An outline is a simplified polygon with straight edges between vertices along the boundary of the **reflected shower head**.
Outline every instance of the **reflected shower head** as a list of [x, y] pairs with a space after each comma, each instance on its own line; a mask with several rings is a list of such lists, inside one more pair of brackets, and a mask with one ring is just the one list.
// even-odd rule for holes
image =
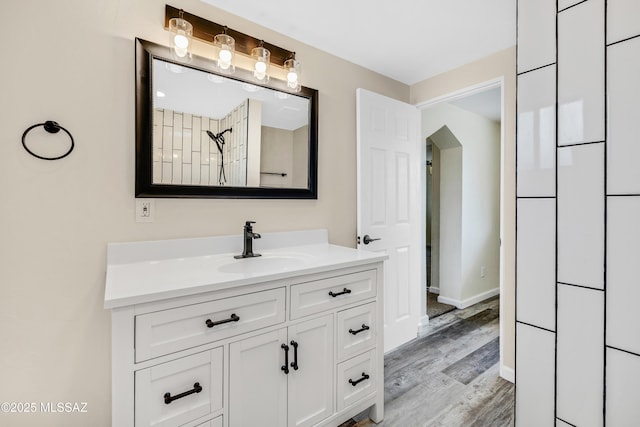
[[229, 128], [217, 134], [215, 134], [209, 130], [206, 130], [207, 135], [214, 141], [215, 141], [218, 149], [222, 154], [224, 143], [225, 145], [224, 133], [228, 132], [232, 132], [232, 128]]

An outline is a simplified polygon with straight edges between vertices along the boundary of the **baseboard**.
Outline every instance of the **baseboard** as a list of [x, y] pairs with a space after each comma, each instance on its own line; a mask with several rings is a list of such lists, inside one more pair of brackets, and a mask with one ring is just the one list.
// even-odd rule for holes
[[424, 336], [427, 331], [429, 324], [429, 316], [425, 315], [421, 317], [420, 322], [417, 327], [417, 336], [420, 337]]
[[464, 300], [458, 300], [441, 296], [438, 297], [438, 302], [446, 304], [453, 305], [458, 309], [462, 309], [466, 308], [490, 298], [496, 295], [499, 295], [500, 291], [499, 287], [482, 293], [475, 296], [471, 298]]
[[515, 383], [515, 373], [514, 369], [504, 365], [500, 365], [500, 376], [504, 379], [512, 383]]
[[440, 288], [436, 287], [429, 287], [428, 286], [427, 291], [431, 293], [438, 294], [440, 293]]

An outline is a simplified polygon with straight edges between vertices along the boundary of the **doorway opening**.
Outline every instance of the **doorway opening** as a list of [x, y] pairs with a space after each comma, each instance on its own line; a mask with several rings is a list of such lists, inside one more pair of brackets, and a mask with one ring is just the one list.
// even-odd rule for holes
[[[503, 228], [503, 186], [504, 140], [503, 111], [503, 79], [500, 78], [442, 96], [419, 105], [422, 124], [423, 175], [424, 237], [424, 271], [422, 332], [428, 330], [429, 320], [456, 308], [462, 309], [501, 294], [503, 283], [502, 273], [503, 255], [500, 242]], [[502, 345], [500, 345], [500, 359], [502, 362]]]

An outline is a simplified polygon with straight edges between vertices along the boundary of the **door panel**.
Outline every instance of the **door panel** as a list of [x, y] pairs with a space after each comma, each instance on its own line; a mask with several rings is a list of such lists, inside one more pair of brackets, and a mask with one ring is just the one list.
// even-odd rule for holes
[[[289, 340], [298, 343], [297, 355], [298, 369], [291, 369], [289, 376], [289, 426], [304, 427], [313, 425], [330, 416], [333, 412], [334, 391], [333, 380], [334, 353], [333, 348], [333, 314], [289, 327]], [[293, 348], [290, 352], [290, 360], [293, 360]]]
[[416, 337], [421, 312], [420, 308], [422, 235], [420, 183], [419, 114], [415, 107], [362, 89], [357, 89], [358, 190], [358, 235], [362, 238], [365, 234], [380, 239], [367, 245], [360, 243], [358, 247], [365, 250], [388, 253], [389, 258], [385, 263], [384, 339], [386, 352]]
[[230, 344], [229, 424], [235, 427], [274, 426], [285, 426], [287, 422], [287, 375], [280, 369], [284, 362], [284, 353], [280, 346], [287, 342], [287, 329], [282, 329]]

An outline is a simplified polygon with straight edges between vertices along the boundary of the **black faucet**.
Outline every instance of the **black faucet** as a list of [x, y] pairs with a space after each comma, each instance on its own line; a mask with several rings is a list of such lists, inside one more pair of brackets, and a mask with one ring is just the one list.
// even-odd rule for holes
[[253, 239], [257, 239], [261, 238], [260, 234], [254, 233], [252, 228], [252, 224], [255, 224], [255, 221], [246, 221], [244, 227], [244, 245], [243, 254], [234, 256], [234, 258], [238, 259], [254, 257], [258, 257], [262, 254], [253, 253], [252, 245]]

